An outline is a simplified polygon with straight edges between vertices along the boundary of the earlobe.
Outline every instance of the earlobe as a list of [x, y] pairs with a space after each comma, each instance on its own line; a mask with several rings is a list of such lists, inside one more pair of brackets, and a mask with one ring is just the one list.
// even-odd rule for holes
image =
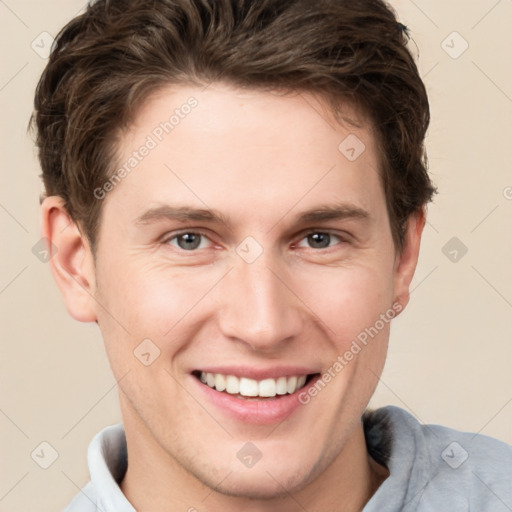
[[42, 235], [47, 239], [50, 253], [49, 261], [54, 278], [64, 298], [68, 312], [74, 319], [84, 322], [92, 322], [97, 320], [96, 311], [94, 262], [88, 241], [71, 219], [64, 205], [64, 201], [61, 197], [52, 196], [45, 198], [42, 204]]
[[419, 252], [422, 233], [426, 222], [426, 212], [424, 207], [421, 210], [411, 215], [408, 220], [402, 251], [396, 255], [394, 282], [395, 303], [399, 303], [402, 307], [401, 312], [405, 308], [409, 301], [410, 295], [410, 285], [413, 279], [419, 256]]

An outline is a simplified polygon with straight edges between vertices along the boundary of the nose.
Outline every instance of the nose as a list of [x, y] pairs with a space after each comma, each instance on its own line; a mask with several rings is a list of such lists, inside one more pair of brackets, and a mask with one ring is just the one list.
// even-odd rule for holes
[[254, 351], [267, 353], [276, 351], [303, 331], [303, 318], [300, 307], [301, 301], [293, 292], [293, 285], [290, 273], [264, 252], [256, 261], [249, 263], [240, 258], [236, 258], [233, 270], [226, 276], [219, 292], [222, 296], [219, 314], [219, 327], [224, 336], [244, 343]]

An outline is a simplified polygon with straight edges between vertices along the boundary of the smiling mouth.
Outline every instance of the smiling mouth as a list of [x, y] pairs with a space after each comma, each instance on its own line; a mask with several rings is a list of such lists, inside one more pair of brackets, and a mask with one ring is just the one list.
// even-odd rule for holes
[[319, 374], [300, 375], [290, 376], [283, 376], [276, 379], [270, 378], [259, 380], [243, 377], [198, 371], [194, 371], [192, 374], [205, 385], [219, 392], [226, 393], [234, 397], [247, 400], [276, 399], [293, 394], [306, 386], [310, 380]]

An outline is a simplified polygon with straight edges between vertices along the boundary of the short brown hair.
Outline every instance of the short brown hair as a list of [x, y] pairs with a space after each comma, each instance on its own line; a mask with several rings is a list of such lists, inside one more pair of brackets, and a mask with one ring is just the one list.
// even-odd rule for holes
[[424, 140], [430, 119], [428, 97], [413, 58], [407, 47], [408, 36], [406, 27], [398, 22], [392, 9], [382, 0], [157, 0], [147, 3], [136, 0], [99, 0], [89, 2], [85, 12], [68, 23], [58, 34], [47, 65], [38, 84], [29, 128], [36, 124], [39, 155], [46, 195], [61, 195], [71, 217], [85, 233], [94, 251], [102, 203], [92, 192], [114, 173], [117, 136], [129, 126], [142, 102], [159, 89], [172, 84], [205, 84], [219, 79], [239, 87], [281, 91], [312, 91], [326, 98], [335, 113], [337, 104], [346, 101], [368, 116], [374, 125], [381, 156], [381, 173], [395, 246], [401, 249], [407, 219], [432, 199], [435, 189], [428, 176]]

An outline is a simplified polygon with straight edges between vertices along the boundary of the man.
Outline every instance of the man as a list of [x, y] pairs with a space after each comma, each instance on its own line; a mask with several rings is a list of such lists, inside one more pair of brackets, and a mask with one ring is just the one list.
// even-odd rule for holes
[[435, 190], [428, 177], [423, 143], [429, 120], [428, 98], [407, 45], [407, 30], [381, 0], [308, 2], [299, 0], [162, 0], [146, 3], [129, 0], [97, 1], [62, 30], [37, 89], [34, 116], [46, 195], [42, 205], [43, 233], [53, 246], [52, 271], [71, 315], [77, 320], [98, 323], [118, 386], [124, 424], [105, 428], [88, 448], [91, 480], [69, 505], [67, 511], [343, 511], [454, 510], [503, 511], [512, 509], [512, 448], [496, 440], [436, 426], [423, 426], [403, 410], [391, 407], [364, 413], [385, 363], [391, 320], [407, 307], [427, 206]]

